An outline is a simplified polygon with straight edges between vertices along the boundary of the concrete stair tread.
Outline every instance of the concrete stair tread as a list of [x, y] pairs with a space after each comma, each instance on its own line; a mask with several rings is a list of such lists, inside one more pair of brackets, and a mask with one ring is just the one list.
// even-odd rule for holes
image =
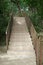
[[[9, 47], [7, 52], [7, 56], [5, 56], [9, 58], [7, 59], [11, 59], [9, 60], [14, 59], [14, 64], [12, 63], [11, 65], [13, 64], [14, 65], [23, 65], [21, 64], [26, 65], [36, 65], [36, 58], [35, 51], [33, 46], [31, 37], [28, 31], [27, 25], [26, 24], [25, 17], [14, 17], [15, 22], [14, 20], [13, 25], [10, 39], [9, 43]], [[19, 58], [20, 60], [18, 60]], [[16, 59], [16, 60], [15, 61], [15, 59]], [[23, 60], [21, 60], [21, 59], [22, 59]]]

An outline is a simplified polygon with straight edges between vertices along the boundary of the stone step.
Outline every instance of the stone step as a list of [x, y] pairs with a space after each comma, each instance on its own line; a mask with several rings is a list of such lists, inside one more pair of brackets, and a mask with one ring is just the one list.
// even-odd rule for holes
[[16, 42], [20, 43], [24, 43], [22, 42], [26, 43], [24, 44], [28, 43], [28, 45], [32, 43], [29, 39], [27, 42], [27, 39], [21, 39], [17, 38], [19, 39], [14, 39], [10, 40], [9, 44], [18, 43]]
[[30, 56], [36, 57], [35, 56], [35, 52], [31, 52], [25, 51], [10, 51], [10, 50], [6, 53], [10, 54], [19, 56], [18, 55], [24, 56], [25, 55], [29, 57]]
[[[10, 60], [13, 59], [14, 59], [15, 65], [32, 65], [36, 65], [36, 57], [34, 47], [32, 43], [32, 40], [30, 35], [28, 31], [28, 30], [25, 19], [24, 17], [14, 17], [15, 22], [14, 20], [13, 25], [10, 39], [9, 43], [9, 47], [7, 52], [7, 56], [8, 55]], [[21, 59], [23, 60], [18, 60], [16, 59]], [[15, 59], [18, 61], [15, 62]], [[17, 64], [17, 63], [18, 63], [19, 64]], [[13, 63], [13, 65], [14, 65], [14, 64]]]
[[20, 37], [25, 37], [29, 38], [30, 36], [30, 34], [26, 32], [27, 33], [24, 33], [20, 32], [22, 33], [18, 32], [20, 33], [16, 32], [18, 33], [12, 32], [11, 35], [12, 37], [16, 37], [14, 36], [18, 37], [22, 36]]
[[[35, 60], [33, 60], [29, 58], [28, 59], [26, 58], [18, 59], [14, 59], [14, 57], [9, 57], [9, 60], [6, 60], [6, 58], [2, 60], [1, 59], [0, 65], [36, 65], [36, 64]], [[32, 64], [32, 62], [33, 62], [33, 63]]]
[[30, 51], [28, 52], [35, 51], [33, 49], [29, 48], [30, 49], [25, 49], [16, 47], [12, 48], [14, 47], [9, 47], [9, 50], [18, 51]]
[[25, 46], [29, 47], [29, 45], [32, 49], [33, 47], [33, 45], [31, 43], [27, 42], [28, 43], [24, 42], [25, 43], [21, 42], [12, 42], [14, 43], [10, 42], [9, 41], [9, 46], [15, 47], [16, 46], [21, 46], [25, 47], [23, 46], [27, 47]]

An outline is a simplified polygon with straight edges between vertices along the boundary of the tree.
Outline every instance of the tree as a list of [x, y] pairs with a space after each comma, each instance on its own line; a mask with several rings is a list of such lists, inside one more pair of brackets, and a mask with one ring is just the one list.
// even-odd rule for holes
[[14, 5], [15, 3], [18, 8], [19, 10], [19, 13], [21, 13], [20, 2], [20, 0], [11, 0], [12, 3], [13, 1]]
[[4, 41], [1, 39], [5, 39], [4, 36], [5, 38], [5, 33], [7, 25], [8, 25], [9, 19], [9, 13], [10, 13], [12, 9], [10, 8], [12, 7], [11, 2], [10, 0], [1, 0], [0, 3], [0, 42], [1, 44], [1, 40]]

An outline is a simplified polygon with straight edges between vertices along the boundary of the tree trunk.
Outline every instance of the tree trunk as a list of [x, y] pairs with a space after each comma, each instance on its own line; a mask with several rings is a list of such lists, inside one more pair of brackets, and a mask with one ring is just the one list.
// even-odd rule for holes
[[21, 13], [21, 10], [19, 2], [17, 2], [17, 6], [19, 10], [19, 13]]

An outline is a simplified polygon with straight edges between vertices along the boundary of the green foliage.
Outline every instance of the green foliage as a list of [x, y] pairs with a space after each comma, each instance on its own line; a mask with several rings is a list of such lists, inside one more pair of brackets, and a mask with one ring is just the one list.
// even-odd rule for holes
[[[31, 18], [34, 25], [37, 32], [43, 31], [43, 0], [24, 0], [25, 2], [28, 6], [30, 10], [30, 13], [32, 10], [32, 13], [29, 14], [30, 18]], [[31, 16], [30, 17], [30, 15], [31, 15]]]
[[0, 45], [2, 41], [3, 43], [5, 39], [5, 34], [6, 30], [9, 20], [9, 15], [11, 11], [12, 13], [12, 5], [10, 1], [11, 0], [1, 0], [0, 3]]
[[[8, 24], [10, 18], [9, 15], [11, 12], [18, 13], [18, 10], [20, 14], [22, 8], [23, 10], [23, 11], [27, 13], [30, 17], [32, 21], [32, 22], [34, 25], [37, 32], [43, 31], [43, 0], [0, 0], [0, 43], [3, 41], [1, 40], [5, 41], [4, 37], [5, 39], [5, 34], [6, 28]], [[28, 12], [27, 10], [28, 8]]]
[[30, 17], [35, 28], [38, 33], [42, 31], [43, 33], [43, 23], [41, 23], [41, 19], [37, 12], [31, 13], [31, 16]]

